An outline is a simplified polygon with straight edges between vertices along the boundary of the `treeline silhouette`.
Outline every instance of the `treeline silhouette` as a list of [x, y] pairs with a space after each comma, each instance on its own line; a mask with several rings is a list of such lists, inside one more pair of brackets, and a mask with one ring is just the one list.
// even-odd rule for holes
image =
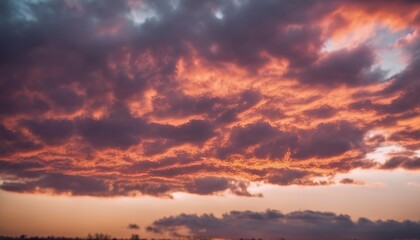
[[149, 239], [145, 238], [141, 238], [138, 234], [134, 234], [129, 238], [115, 238], [108, 234], [98, 233], [94, 233], [96, 234], [90, 234], [89, 233], [87, 237], [63, 237], [49, 236], [45, 237], [33, 236], [24, 235], [16, 236], [0, 236], [0, 240], [170, 240], [172, 239], [162, 238], [153, 238]]
[[[88, 234], [87, 237], [62, 237], [50, 236], [44, 237], [32, 236], [22, 235], [18, 237], [14, 236], [0, 236], [0, 240], [173, 240], [169, 238], [142, 238], [137, 234], [132, 234], [130, 238], [115, 238], [108, 234], [98, 233], [94, 234]], [[210, 240], [211, 238], [184, 237], [183, 237], [178, 237], [177, 240], [183, 239], [196, 240]], [[238, 238], [238, 240], [264, 240], [261, 238]], [[273, 240], [286, 240], [286, 238], [280, 237], [275, 239]], [[351, 239], [349, 240], [359, 240], [356, 238]]]
[[[116, 238], [111, 236], [111, 235], [99, 233], [95, 233], [97, 234], [90, 234], [89, 233], [87, 237], [62, 237], [50, 236], [44, 237], [32, 236], [22, 235], [18, 237], [14, 236], [0, 236], [0, 240], [171, 240], [173, 239], [165, 238], [139, 238], [141, 237], [137, 234], [133, 234], [130, 238]], [[183, 238], [179, 237], [181, 238], [176, 238], [177, 240], [182, 239], [206, 240], [210, 240], [212, 238], [205, 238], [187, 237]], [[238, 240], [264, 240], [261, 238], [238, 238]], [[287, 239], [281, 237], [276, 240], [285, 240]], [[352, 240], [356, 240], [358, 239], [354, 239]]]
[[[14, 236], [0, 236], [0, 240], [171, 240], [173, 239], [165, 238], [140, 238], [138, 234], [134, 234], [129, 238], [117, 238], [110, 236], [112, 235], [98, 233], [96, 234], [90, 234], [86, 237], [62, 237], [50, 236], [44, 237], [32, 236], [22, 235], [18, 237]], [[212, 238], [204, 238], [188, 237], [182, 238], [180, 237], [175, 239], [178, 239], [176, 240], [183, 239], [206, 240], [210, 240]], [[261, 238], [238, 238], [238, 240], [264, 240]], [[276, 240], [287, 240], [284, 238], [279, 238]], [[358, 239], [353, 239], [356, 240]]]

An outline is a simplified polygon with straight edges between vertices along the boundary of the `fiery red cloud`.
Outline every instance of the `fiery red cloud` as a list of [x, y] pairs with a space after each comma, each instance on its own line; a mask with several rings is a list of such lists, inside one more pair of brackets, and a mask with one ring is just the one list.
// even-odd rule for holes
[[[418, 170], [420, 166], [419, 84], [420, 66], [420, 5], [412, 1], [268, 1], [157, 1], [46, 1], [17, 3], [12, 1], [1, 1], [0, 46], [0, 156], [1, 189], [8, 191], [100, 196], [135, 195], [140, 194], [167, 197], [178, 191], [207, 195], [226, 191], [243, 196], [260, 196], [247, 191], [251, 181], [283, 185], [327, 185], [335, 182], [334, 175], [358, 168], [373, 168]], [[404, 68], [394, 74], [382, 66], [380, 53], [385, 47], [400, 51]], [[367, 154], [386, 144], [398, 145], [404, 149], [385, 162], [380, 162], [367, 158]], [[379, 36], [385, 32], [392, 41], [385, 46]], [[350, 38], [347, 45], [340, 45], [340, 38]], [[362, 184], [358, 180], [348, 179], [343, 183]]]

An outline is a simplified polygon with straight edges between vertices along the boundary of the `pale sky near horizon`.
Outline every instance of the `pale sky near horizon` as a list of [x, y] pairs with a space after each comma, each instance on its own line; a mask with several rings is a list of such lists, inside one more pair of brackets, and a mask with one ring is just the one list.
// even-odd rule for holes
[[[220, 196], [203, 196], [184, 193], [174, 193], [174, 199], [165, 199], [145, 196], [131, 197], [116, 197], [106, 198], [55, 196], [45, 195], [10, 193], [0, 190], [0, 232], [4, 235], [11, 235], [18, 236], [22, 234], [44, 236], [52, 235], [57, 236], [71, 236], [86, 237], [88, 233], [107, 233], [117, 237], [129, 237], [133, 234], [138, 234], [143, 237], [157, 237], [161, 235], [151, 234], [144, 229], [154, 221], [163, 217], [184, 213], [191, 214], [200, 214], [211, 213], [218, 216], [233, 210], [240, 210], [263, 211], [267, 209], [277, 209], [284, 213], [302, 210], [324, 211], [350, 215], [354, 221], [363, 216], [372, 220], [386, 219], [420, 221], [420, 208], [418, 202], [420, 198], [420, 177], [418, 173], [401, 170], [396, 170], [391, 172], [380, 170], [371, 171], [367, 170], [356, 170], [338, 177], [352, 177], [365, 181], [367, 185], [353, 185], [339, 184], [331, 186], [304, 187], [296, 186], [278, 186], [272, 185], [252, 186], [251, 191], [257, 193], [262, 193], [265, 197], [239, 197], [226, 193]], [[126, 228], [131, 223], [138, 224], [141, 230], [132, 230]]]

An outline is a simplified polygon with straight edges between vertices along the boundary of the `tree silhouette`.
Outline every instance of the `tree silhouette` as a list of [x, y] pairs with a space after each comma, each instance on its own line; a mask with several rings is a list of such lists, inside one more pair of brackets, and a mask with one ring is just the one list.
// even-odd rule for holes
[[112, 240], [111, 235], [100, 233], [95, 233], [94, 235], [90, 234], [89, 233], [87, 239], [90, 240]]
[[139, 240], [140, 238], [138, 234], [132, 234], [131, 236], [131, 240]]

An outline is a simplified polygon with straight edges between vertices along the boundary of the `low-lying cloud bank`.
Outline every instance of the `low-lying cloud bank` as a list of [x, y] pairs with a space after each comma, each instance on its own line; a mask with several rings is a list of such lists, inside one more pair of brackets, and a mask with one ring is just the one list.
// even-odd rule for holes
[[175, 216], [167, 217], [157, 220], [147, 227], [147, 231], [164, 234], [168, 234], [174, 237], [220, 238], [226, 239], [253, 238], [276, 239], [299, 240], [321, 239], [326, 240], [356, 239], [361, 240], [384, 240], [407, 239], [419, 239], [420, 233], [420, 222], [410, 221], [381, 220], [375, 221], [364, 218], [354, 221], [347, 215], [337, 214], [329, 212], [305, 211], [298, 211], [284, 214], [276, 210], [267, 210], [264, 212], [242, 211], [232, 211], [223, 215], [219, 218], [211, 214], [198, 215], [192, 214], [182, 214]]

